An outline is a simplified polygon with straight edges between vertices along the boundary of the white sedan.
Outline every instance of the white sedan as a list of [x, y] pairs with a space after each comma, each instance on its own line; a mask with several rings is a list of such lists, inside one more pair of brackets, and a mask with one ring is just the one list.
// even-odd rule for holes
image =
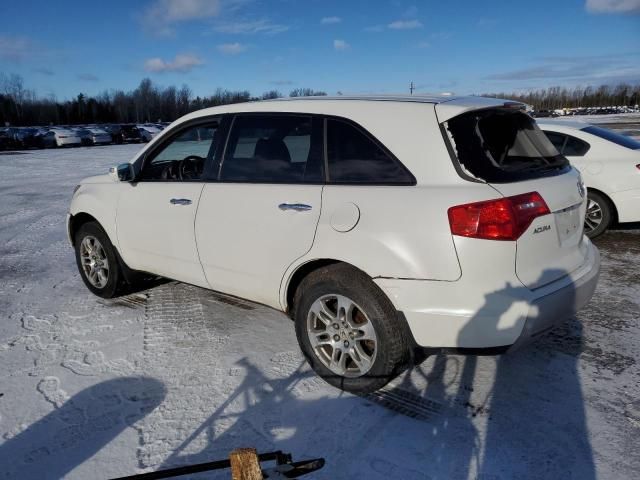
[[537, 123], [557, 149], [561, 153], [581, 172], [588, 189], [589, 200], [587, 214], [585, 218], [585, 233], [592, 238], [601, 234], [614, 222], [624, 223], [640, 221], [640, 142], [630, 137], [619, 134], [614, 131], [579, 121], [551, 120], [538, 120]]

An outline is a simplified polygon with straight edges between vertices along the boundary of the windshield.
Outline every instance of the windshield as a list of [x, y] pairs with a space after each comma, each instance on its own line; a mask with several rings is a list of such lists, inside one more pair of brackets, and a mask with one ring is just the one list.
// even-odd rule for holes
[[445, 123], [445, 127], [460, 164], [467, 173], [486, 182], [501, 183], [525, 180], [562, 173], [568, 168], [569, 164], [565, 157], [560, 154], [538, 127], [533, 119], [523, 112], [503, 109], [488, 109], [469, 112], [458, 116]]
[[618, 133], [611, 130], [595, 126], [589, 126], [581, 130], [587, 132], [622, 146], [631, 149], [636, 150], [640, 149], [640, 142], [632, 138]]

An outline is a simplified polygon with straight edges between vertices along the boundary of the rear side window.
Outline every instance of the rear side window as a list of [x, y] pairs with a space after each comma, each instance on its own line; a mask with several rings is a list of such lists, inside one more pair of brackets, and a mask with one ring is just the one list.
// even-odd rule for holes
[[554, 146], [558, 152], [562, 153], [562, 152], [567, 136], [556, 132], [544, 131], [545, 134], [550, 141]]
[[587, 132], [622, 146], [631, 149], [636, 150], [640, 149], [640, 142], [630, 137], [619, 134], [611, 130], [599, 127], [593, 126], [589, 126], [581, 130]]
[[327, 145], [327, 156], [330, 182], [341, 184], [364, 184], [409, 185], [415, 184], [415, 180], [405, 167], [372, 138], [362, 130], [351, 124], [344, 121], [333, 119], [327, 119], [326, 125]]
[[568, 161], [558, 151], [536, 124], [534, 119], [522, 112], [504, 109], [486, 109], [466, 113], [453, 118], [444, 125], [458, 161], [464, 170], [475, 178], [494, 183], [503, 183], [527, 180], [562, 173], [569, 167]]
[[561, 153], [566, 156], [583, 156], [587, 153], [590, 148], [589, 144], [575, 137], [568, 135], [567, 140], [563, 149]]
[[586, 142], [573, 136], [545, 130], [544, 133], [558, 151], [560, 153], [566, 156], [583, 156], [590, 150], [590, 145]]
[[238, 115], [234, 119], [222, 167], [221, 181], [256, 183], [323, 183], [321, 126], [314, 127], [314, 122], [311, 116], [285, 115]]

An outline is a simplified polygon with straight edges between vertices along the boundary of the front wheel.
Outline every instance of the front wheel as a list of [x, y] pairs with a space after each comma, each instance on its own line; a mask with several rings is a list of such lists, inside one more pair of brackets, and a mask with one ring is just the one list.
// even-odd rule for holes
[[613, 210], [610, 201], [602, 195], [596, 192], [588, 191], [588, 200], [584, 226], [585, 234], [590, 238], [594, 238], [605, 232], [612, 222], [613, 216]]
[[114, 248], [107, 235], [97, 222], [89, 222], [80, 226], [75, 236], [75, 249], [77, 266], [83, 281], [89, 290], [96, 295], [103, 298], [112, 298], [124, 293], [125, 283], [122, 271]]
[[333, 386], [357, 394], [365, 394], [381, 388], [405, 369], [409, 361], [409, 336], [407, 326], [400, 320], [395, 309], [383, 292], [363, 272], [344, 264], [335, 264], [317, 270], [305, 278], [297, 290], [294, 301], [294, 317], [298, 341], [305, 357], [316, 373]]

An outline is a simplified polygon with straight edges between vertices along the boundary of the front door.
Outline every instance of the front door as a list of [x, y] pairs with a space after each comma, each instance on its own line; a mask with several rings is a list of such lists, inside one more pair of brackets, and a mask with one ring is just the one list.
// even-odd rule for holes
[[320, 213], [323, 178], [321, 121], [305, 115], [273, 114], [245, 114], [234, 116], [218, 183], [207, 183], [203, 190], [196, 220], [196, 238], [201, 261], [209, 284], [211, 288], [279, 308], [279, 286], [286, 269], [297, 259], [311, 249]]
[[199, 260], [195, 239], [194, 225], [197, 208], [204, 187], [203, 176], [205, 165], [213, 161], [215, 150], [217, 121], [185, 128], [170, 137], [166, 143], [150, 153], [144, 162], [138, 180], [125, 189], [119, 200], [116, 221], [120, 252], [126, 264], [132, 268], [201, 286], [208, 286]]

